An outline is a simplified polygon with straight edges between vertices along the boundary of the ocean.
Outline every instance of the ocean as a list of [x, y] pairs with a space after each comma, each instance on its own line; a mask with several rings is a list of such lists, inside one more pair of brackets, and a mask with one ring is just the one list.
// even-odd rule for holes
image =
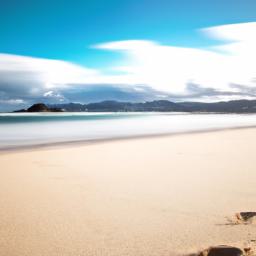
[[171, 134], [189, 132], [203, 131], [228, 128], [249, 127], [256, 126], [256, 114], [203, 114], [173, 113], [0, 113], [0, 149], [5, 149], [19, 147], [40, 145], [54, 143], [60, 143], [80, 141], [88, 141], [131, 137], [162, 134]]

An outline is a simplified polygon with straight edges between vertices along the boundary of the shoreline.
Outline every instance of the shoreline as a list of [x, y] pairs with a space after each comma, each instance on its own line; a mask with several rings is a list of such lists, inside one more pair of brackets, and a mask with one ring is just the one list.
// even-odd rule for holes
[[137, 135], [108, 138], [103, 138], [87, 140], [78, 140], [58, 142], [49, 142], [37, 144], [25, 145], [19, 145], [3, 147], [0, 146], [0, 156], [6, 154], [10, 153], [23, 152], [28, 152], [36, 150], [40, 150], [57, 149], [69, 147], [74, 147], [78, 146], [78, 147], [104, 143], [123, 141], [131, 140], [135, 140], [155, 138], [170, 137], [186, 135], [201, 134], [219, 132], [225, 131], [240, 130], [246, 130], [255, 129], [256, 126], [245, 126], [239, 127], [241, 126], [222, 128], [218, 128], [199, 130], [193, 131], [177, 132], [173, 132], [154, 134]]

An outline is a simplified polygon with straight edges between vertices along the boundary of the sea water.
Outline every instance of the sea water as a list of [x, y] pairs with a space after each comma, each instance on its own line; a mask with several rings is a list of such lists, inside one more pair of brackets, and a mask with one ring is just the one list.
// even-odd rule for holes
[[146, 135], [169, 134], [188, 132], [203, 131], [217, 129], [241, 127], [251, 127], [256, 126], [256, 114], [203, 114], [173, 113], [0, 113], [0, 149], [23, 146], [29, 146], [53, 143], [80, 141], [88, 141], [106, 139], [111, 139]]

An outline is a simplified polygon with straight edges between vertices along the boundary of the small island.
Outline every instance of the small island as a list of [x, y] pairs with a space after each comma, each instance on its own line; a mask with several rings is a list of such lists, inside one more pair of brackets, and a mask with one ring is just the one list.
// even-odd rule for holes
[[23, 109], [15, 111], [13, 112], [18, 113], [31, 112], [29, 113], [38, 112], [63, 112], [63, 110], [59, 108], [55, 108], [55, 107], [53, 108], [49, 107], [43, 103], [38, 103], [34, 104], [30, 107], [27, 109]]

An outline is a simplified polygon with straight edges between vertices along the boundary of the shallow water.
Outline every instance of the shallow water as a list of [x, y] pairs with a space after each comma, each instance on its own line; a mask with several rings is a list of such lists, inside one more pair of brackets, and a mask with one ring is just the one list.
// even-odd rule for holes
[[242, 115], [236, 114], [199, 114], [177, 113], [18, 113], [12, 114], [2, 113], [0, 116], [0, 149], [19, 146], [26, 146], [61, 142], [80, 141], [85, 141], [135, 136], [146, 135], [152, 135], [170, 133], [176, 133], [198, 131], [203, 131], [215, 129], [227, 128], [256, 126], [256, 114], [246, 114]]

